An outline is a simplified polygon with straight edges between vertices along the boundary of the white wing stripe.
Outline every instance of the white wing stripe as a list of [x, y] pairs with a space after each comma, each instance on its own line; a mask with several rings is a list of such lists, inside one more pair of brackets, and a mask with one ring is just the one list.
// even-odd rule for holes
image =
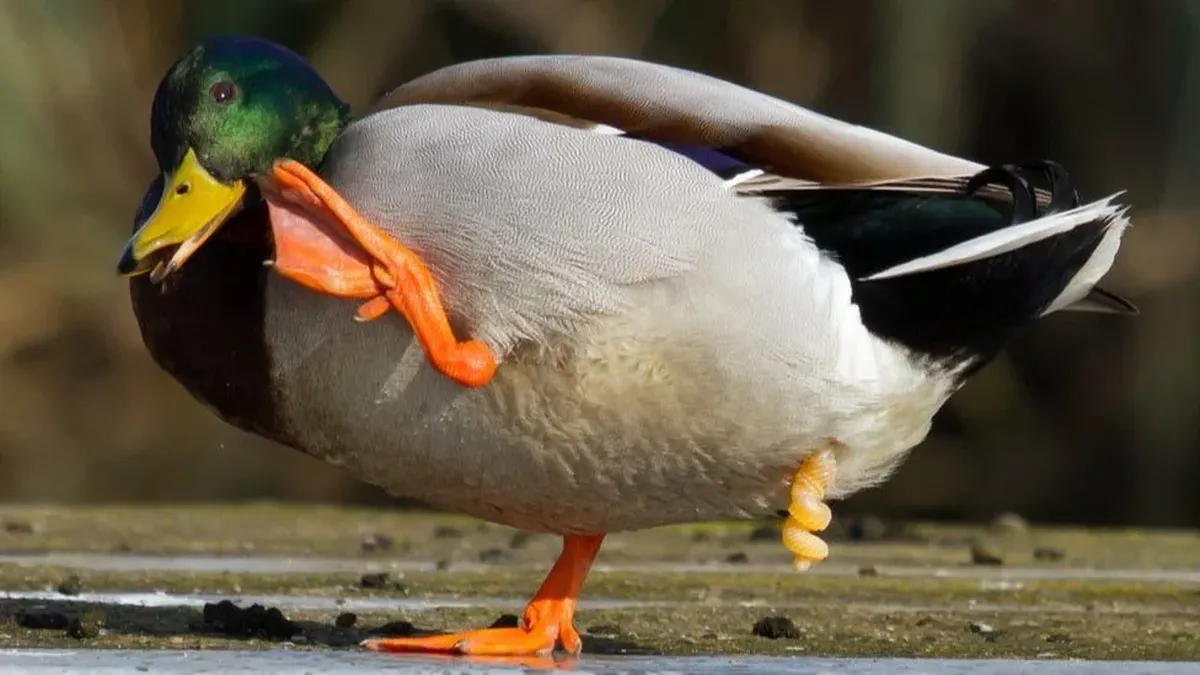
[[1123, 208], [1110, 203], [1122, 193], [1117, 193], [1106, 198], [1083, 206], [996, 231], [961, 243], [941, 251], [894, 266], [870, 276], [866, 280], [878, 280], [954, 266], [1002, 254], [1065, 232], [1082, 225], [1099, 220], [1112, 221], [1120, 216]]

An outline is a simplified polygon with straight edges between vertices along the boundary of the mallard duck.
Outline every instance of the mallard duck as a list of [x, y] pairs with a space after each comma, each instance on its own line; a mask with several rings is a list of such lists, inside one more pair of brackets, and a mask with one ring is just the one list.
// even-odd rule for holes
[[1111, 266], [1130, 220], [1114, 196], [1081, 205], [1066, 172], [1053, 162], [986, 166], [831, 118], [731, 83], [677, 68], [623, 58], [555, 55], [488, 59], [451, 66], [409, 82], [357, 117], [301, 56], [261, 39], [223, 36], [205, 40], [171, 66], [153, 98], [150, 141], [162, 174], [149, 186], [121, 261], [146, 347], [159, 365], [225, 421], [338, 465], [392, 493], [515, 528], [562, 535], [564, 550], [525, 611], [522, 627], [367, 642], [372, 649], [519, 655], [581, 649], [573, 621], [577, 597], [606, 533], [700, 520], [786, 516], [782, 539], [801, 569], [829, 553], [818, 533], [832, 517], [827, 502], [880, 483], [925, 436], [945, 400], [1021, 331], [1046, 314], [1068, 310], [1135, 311], [1130, 302], [1095, 285]]

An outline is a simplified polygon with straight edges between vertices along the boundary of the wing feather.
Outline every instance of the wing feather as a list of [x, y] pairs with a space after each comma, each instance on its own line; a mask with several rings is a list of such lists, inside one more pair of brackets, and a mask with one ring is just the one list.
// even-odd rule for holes
[[980, 164], [939, 152], [873, 129], [840, 121], [748, 88], [680, 68], [617, 57], [570, 55], [538, 55], [478, 60], [442, 68], [398, 87], [378, 101], [376, 110], [417, 103], [472, 105], [524, 112], [539, 118], [577, 126], [600, 124], [648, 137], [724, 149], [781, 175], [827, 183], [849, 183], [940, 176], [970, 176], [986, 168]]

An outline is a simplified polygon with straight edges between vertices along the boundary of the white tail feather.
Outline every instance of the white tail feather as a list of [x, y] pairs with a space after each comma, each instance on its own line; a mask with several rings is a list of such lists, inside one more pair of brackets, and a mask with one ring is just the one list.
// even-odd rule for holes
[[[1110, 204], [1121, 192], [1107, 198], [1065, 211], [1002, 229], [961, 243], [941, 251], [888, 268], [866, 278], [866, 280], [878, 280], [929, 271], [963, 264], [1003, 254], [1098, 220], [1111, 221], [1109, 226], [1123, 219], [1122, 230], [1129, 222], [1122, 217], [1127, 207]], [[1067, 288], [1074, 288], [1084, 271], [1092, 272], [1093, 261], [1096, 269], [1104, 269], [1094, 276], [1099, 279], [1112, 263], [1120, 236], [1113, 240], [1106, 264], [1098, 264], [1100, 249]], [[1106, 247], [1111, 237], [1106, 236], [1100, 247]]]
[[1130, 221], [1126, 214], [1128, 207], [1119, 207], [1110, 217], [1110, 223], [1104, 237], [1092, 255], [1059, 295], [1043, 313], [1045, 315], [1065, 308], [1085, 298], [1091, 290], [1110, 269], [1114, 263], [1124, 231], [1128, 228]]

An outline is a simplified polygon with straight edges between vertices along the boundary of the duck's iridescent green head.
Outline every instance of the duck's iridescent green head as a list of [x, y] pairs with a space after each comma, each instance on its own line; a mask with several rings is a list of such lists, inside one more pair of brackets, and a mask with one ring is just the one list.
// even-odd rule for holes
[[[349, 108], [303, 58], [281, 46], [262, 39], [240, 36], [219, 36], [202, 41], [174, 63], [160, 83], [151, 109], [151, 145], [163, 176], [153, 182], [142, 203], [155, 206], [129, 240], [117, 269], [125, 275], [154, 270], [156, 280], [179, 268], [219, 226], [241, 207], [251, 180], [269, 173], [276, 159], [290, 158], [316, 168], [349, 118]], [[170, 249], [175, 251], [168, 262], [162, 262]]]

